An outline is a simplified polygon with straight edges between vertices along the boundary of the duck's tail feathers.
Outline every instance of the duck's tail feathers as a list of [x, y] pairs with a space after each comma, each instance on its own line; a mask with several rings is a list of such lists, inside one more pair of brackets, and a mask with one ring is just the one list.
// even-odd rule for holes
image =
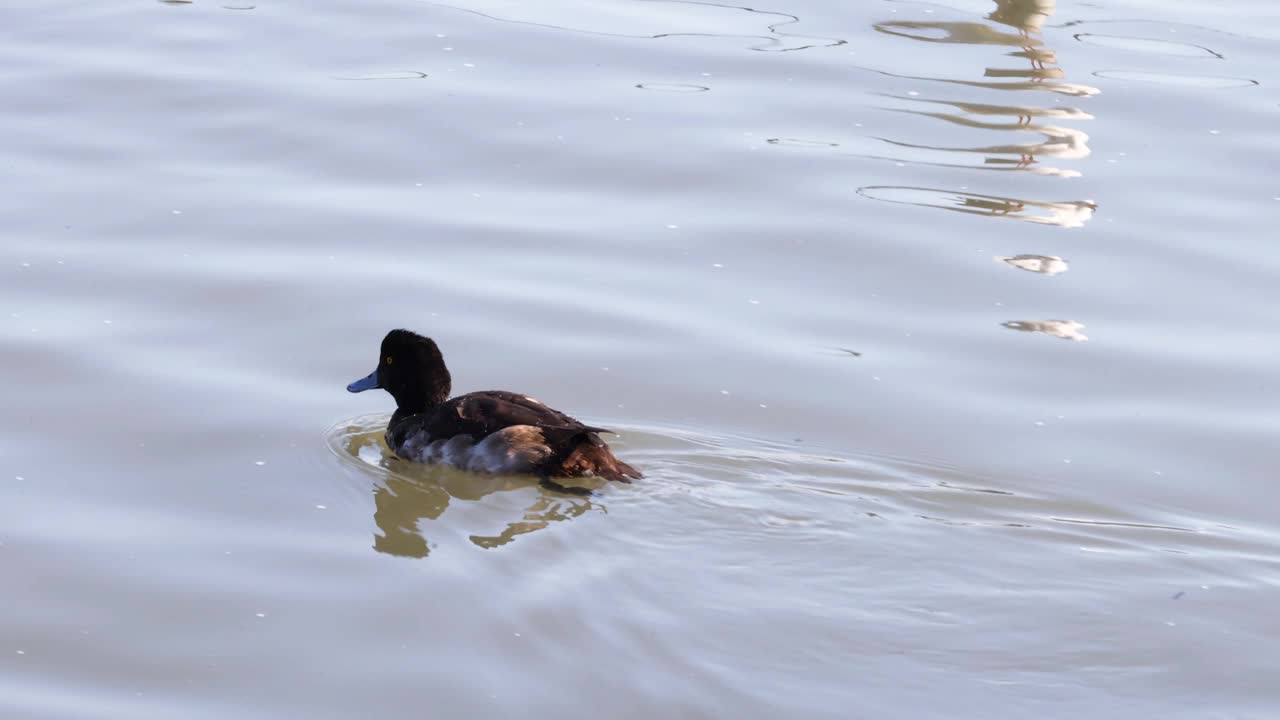
[[630, 483], [633, 479], [640, 479], [643, 475], [634, 468], [616, 457], [605, 443], [593, 434], [586, 434], [584, 438], [562, 462], [556, 474], [564, 477], [597, 476], [613, 481]]

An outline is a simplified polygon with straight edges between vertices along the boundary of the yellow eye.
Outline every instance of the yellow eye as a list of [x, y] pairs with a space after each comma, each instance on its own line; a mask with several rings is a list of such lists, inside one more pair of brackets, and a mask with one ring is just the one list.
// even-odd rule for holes
[[393, 360], [392, 356], [387, 356], [385, 361], [387, 365], [388, 365], [392, 364]]

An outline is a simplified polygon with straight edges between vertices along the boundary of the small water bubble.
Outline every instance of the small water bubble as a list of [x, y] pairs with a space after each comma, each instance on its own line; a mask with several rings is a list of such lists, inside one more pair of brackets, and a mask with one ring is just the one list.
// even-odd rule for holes
[[448, 37], [444, 34], [438, 33], [434, 35], [437, 38], [444, 38]]
[[1043, 421], [1036, 421], [1035, 420], [1034, 425], [1038, 427], [1044, 427], [1046, 423]]
[[763, 409], [767, 409], [768, 406], [765, 404], [759, 404], [759, 407]]
[[182, 212], [184, 211], [175, 209], [171, 211], [173, 215], [180, 215], [184, 213]]
[[917, 91], [908, 91], [908, 95], [913, 97], [918, 96], [921, 94]]
[[455, 49], [452, 47], [444, 47], [443, 50], [446, 51], [452, 51]]
[[728, 396], [731, 393], [727, 390], [719, 390], [720, 394]]
[[669, 224], [665, 226], [668, 229], [679, 229], [679, 225], [673, 224]]
[[25, 480], [24, 476], [15, 476], [15, 480], [19, 481], [23, 481]]
[[265, 461], [255, 461], [255, 465], [259, 466], [263, 466], [266, 464]]
[[515, 632], [514, 635], [516, 637], [521, 637], [521, 633], [517, 632]]
[[713, 262], [712, 267], [717, 268], [723, 268], [724, 266], [723, 264], [719, 263], [714, 263]]
[[1221, 130], [1212, 129], [1207, 132], [1212, 135], [1217, 135], [1221, 134]]
[[319, 510], [326, 510], [327, 506], [322, 504], [318, 504], [314, 506], [316, 507], [315, 508]]
[[471, 63], [465, 63], [464, 62], [463, 67], [470, 68], [475, 68], [476, 66], [475, 64]]
[[16, 653], [18, 655], [24, 655], [26, 654], [24, 650], [17, 650]]
[[32, 265], [28, 262], [24, 262], [26, 261], [20, 263], [21, 267], [27, 268], [31, 266]]
[[873, 381], [877, 381], [877, 382], [881, 381], [881, 377], [877, 376], [873, 376]]
[[1069, 464], [1073, 461], [1070, 459], [1063, 459], [1063, 463]]
[[266, 617], [266, 613], [258, 612], [260, 613], [256, 613], [256, 617], [260, 618], [264, 618]]
[[107, 325], [111, 325], [112, 324], [112, 320], [108, 319], [104, 319], [102, 322]]
[[755, 305], [759, 305], [761, 301], [753, 299], [749, 299], [748, 302], [751, 304]]

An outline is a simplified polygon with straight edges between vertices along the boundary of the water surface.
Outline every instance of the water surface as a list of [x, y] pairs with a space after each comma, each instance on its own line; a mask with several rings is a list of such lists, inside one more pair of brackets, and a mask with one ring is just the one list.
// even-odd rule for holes
[[[1274, 168], [1280, 8], [1241, 0], [1209, 6], [1132, 0], [1103, 5], [1043, 0], [837, 3], [811, 0], [761, 7], [651, 0], [596, 2], [77, 2], [20, 0], [0, 10], [0, 81], [9, 109], [0, 118], [0, 392], [0, 565], [7, 579], [0, 624], [0, 715], [17, 718], [556, 717], [1273, 717], [1278, 706], [1275, 601], [1280, 568], [1274, 477], [1279, 257], [1270, 242], [1280, 203]], [[559, 495], [517, 478], [480, 478], [395, 461], [379, 440], [391, 399], [342, 389], [370, 369], [382, 334], [402, 325], [441, 342], [458, 390], [520, 390], [620, 434], [610, 442], [648, 477], [583, 498]]]

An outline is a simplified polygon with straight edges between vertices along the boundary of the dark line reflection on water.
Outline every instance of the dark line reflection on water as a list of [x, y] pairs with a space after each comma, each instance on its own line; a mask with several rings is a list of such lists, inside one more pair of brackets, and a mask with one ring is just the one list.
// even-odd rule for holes
[[[783, 12], [756, 9], [751, 7], [691, 0], [638, 0], [644, 2], [699, 6], [737, 10], [752, 14], [778, 17], [783, 19], [765, 26], [771, 35], [743, 35], [728, 33], [688, 32], [673, 32], [641, 35], [573, 27], [558, 24], [508, 18], [473, 9], [427, 0], [416, 0], [421, 3], [473, 15], [498, 22], [536, 27], [588, 35], [634, 39], [657, 39], [673, 37], [701, 37], [749, 39], [762, 40], [764, 44], [747, 48], [751, 50], [763, 52], [786, 52], [844, 45], [846, 40], [835, 38], [794, 34], [781, 31], [779, 27], [800, 23], [798, 16]], [[815, 41], [789, 47], [785, 40]]]

